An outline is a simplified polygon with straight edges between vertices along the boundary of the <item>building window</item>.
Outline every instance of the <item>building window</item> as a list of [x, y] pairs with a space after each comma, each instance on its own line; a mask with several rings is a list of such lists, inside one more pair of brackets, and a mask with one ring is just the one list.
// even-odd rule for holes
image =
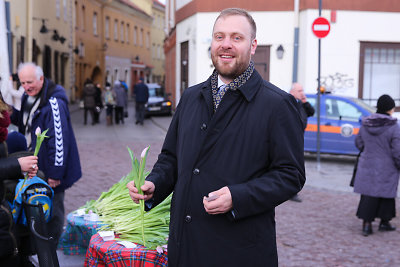
[[75, 1], [75, 29], [78, 29], [79, 21], [79, 10], [77, 1]]
[[115, 20], [114, 23], [114, 40], [117, 41], [118, 41], [118, 20]]
[[119, 80], [119, 72], [117, 68], [115, 68], [114, 71], [114, 81], [117, 80]]
[[138, 30], [136, 26], [134, 27], [133, 38], [133, 42], [136, 47], [137, 44], [137, 30]]
[[107, 17], [105, 19], [105, 38], [108, 39], [110, 38], [109, 27], [110, 29], [110, 19], [111, 18]]
[[64, 21], [66, 22], [68, 19], [68, 15], [67, 4], [67, 0], [63, 0], [63, 11]]
[[79, 47], [79, 57], [82, 58], [85, 56], [85, 47], [83, 43], [84, 42], [80, 42]]
[[98, 13], [94, 12], [93, 17], [93, 33], [96, 37], [98, 33], [97, 30], [97, 14]]
[[81, 21], [82, 31], [85, 31], [85, 27], [86, 29], [85, 24], [85, 6], [82, 6], [82, 10], [81, 17], [82, 15]]
[[120, 34], [120, 38], [121, 42], [124, 42], [124, 22], [121, 21]]
[[112, 81], [112, 77], [109, 69], [107, 69], [106, 72], [106, 81], [108, 82]]
[[153, 42], [152, 47], [152, 53], [151, 51], [152, 55], [152, 58], [155, 59], [156, 57], [156, 46]]
[[61, 85], [65, 87], [65, 77], [66, 71], [68, 64], [67, 66], [68, 60], [68, 54], [64, 53], [61, 54], [60, 71], [60, 81]]
[[372, 106], [376, 106], [377, 99], [383, 94], [390, 94], [395, 100], [396, 106], [400, 106], [400, 43], [387, 43], [365, 42], [361, 42], [360, 46], [360, 68], [361, 82], [359, 92], [359, 97]]
[[147, 32], [146, 39], [146, 48], [149, 49], [150, 49], [150, 32]]
[[60, 17], [60, 0], [56, 0], [55, 4], [56, 6], [56, 18], [59, 19]]
[[143, 33], [144, 33], [142, 28], [141, 30], [140, 28], [139, 40], [139, 44], [142, 48], [143, 46], [143, 36], [144, 38]]
[[58, 84], [59, 82], [59, 53], [58, 51], [54, 51], [54, 82]]
[[129, 44], [130, 40], [130, 25], [128, 22], [126, 25], [126, 43]]

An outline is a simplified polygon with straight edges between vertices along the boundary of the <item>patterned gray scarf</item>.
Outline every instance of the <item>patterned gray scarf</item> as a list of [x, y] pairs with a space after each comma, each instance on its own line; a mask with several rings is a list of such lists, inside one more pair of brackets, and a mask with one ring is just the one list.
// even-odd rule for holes
[[219, 90], [218, 87], [218, 73], [216, 69], [215, 68], [211, 76], [211, 85], [213, 98], [214, 114], [218, 107], [225, 93], [228, 89], [232, 90], [236, 90], [248, 81], [252, 74], [254, 70], [254, 64], [251, 60], [250, 63], [248, 67], [242, 74], [237, 77], [232, 81], [223, 89]]

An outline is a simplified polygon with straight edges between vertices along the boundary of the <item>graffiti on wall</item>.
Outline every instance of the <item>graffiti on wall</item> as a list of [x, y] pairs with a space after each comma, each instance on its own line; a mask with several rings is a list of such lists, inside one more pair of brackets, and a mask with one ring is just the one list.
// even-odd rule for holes
[[354, 79], [347, 76], [349, 75], [345, 74], [342, 74], [337, 72], [333, 75], [321, 76], [320, 79], [320, 84], [325, 88], [327, 92], [336, 93], [344, 93], [349, 89], [354, 87]]

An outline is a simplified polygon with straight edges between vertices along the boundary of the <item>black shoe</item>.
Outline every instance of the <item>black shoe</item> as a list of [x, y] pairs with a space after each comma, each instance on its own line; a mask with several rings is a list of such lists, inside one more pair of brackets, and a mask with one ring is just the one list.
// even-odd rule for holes
[[302, 200], [297, 194], [290, 199], [291, 200], [297, 202], [302, 202]]
[[379, 231], [392, 231], [396, 230], [396, 227], [392, 226], [389, 222], [381, 222], [379, 226]]
[[362, 232], [363, 236], [367, 236], [373, 233], [372, 228], [372, 226], [370, 222], [364, 222], [363, 224], [363, 228]]
[[139, 124], [139, 121], [136, 121], [135, 123], [136, 125]]

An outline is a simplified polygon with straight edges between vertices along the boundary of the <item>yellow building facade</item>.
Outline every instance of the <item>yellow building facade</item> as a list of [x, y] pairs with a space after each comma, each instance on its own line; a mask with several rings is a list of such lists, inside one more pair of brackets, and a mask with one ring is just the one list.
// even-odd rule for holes
[[122, 1], [128, 2], [142, 10], [147, 14], [152, 14], [153, 2], [153, 0], [124, 0]]
[[[158, 24], [163, 21], [162, 16], [162, 3], [153, 8], [153, 0], [134, 1], [130, 0], [77, 0], [73, 1], [61, 0], [38, 1], [24, 0], [7, 1], [9, 7], [12, 50], [11, 68], [10, 72], [15, 73], [20, 62], [34, 61], [42, 67], [46, 76], [65, 88], [70, 100], [74, 101], [80, 99], [85, 80], [89, 79], [98, 84], [103, 88], [106, 82], [113, 84], [115, 80], [126, 81], [131, 96], [132, 89], [141, 76], [148, 82], [161, 82], [163, 78], [163, 68], [160, 64], [163, 53], [159, 55], [152, 55], [152, 45], [163, 40], [164, 33], [159, 31], [162, 27]], [[152, 34], [153, 29], [160, 32]], [[153, 15], [157, 23], [153, 22]]]
[[148, 77], [151, 72], [151, 61], [150, 36], [152, 17], [130, 1], [82, 0], [76, 0], [75, 5], [76, 57], [76, 80], [78, 95], [81, 95], [82, 88], [86, 79], [90, 79], [99, 84], [102, 88], [106, 82], [113, 84], [115, 80], [124, 81], [128, 86], [130, 96], [134, 83], [141, 77]]
[[16, 73], [18, 65], [22, 62], [28, 62], [32, 61], [42, 67], [46, 77], [63, 86], [66, 90], [68, 96], [73, 98], [73, 83], [74, 85], [73, 68], [72, 48], [74, 41], [74, 36], [72, 28], [72, 21], [73, 13], [71, 1], [63, 1], [59, 0], [43, 1], [15, 0], [9, 1], [10, 21], [10, 29], [12, 38], [12, 65], [10, 72]]
[[164, 51], [163, 47], [165, 38], [165, 5], [156, 0], [153, 0], [153, 5], [152, 12], [153, 20], [151, 32], [152, 48], [152, 62], [151, 60], [153, 66], [151, 78], [151, 82], [160, 84], [164, 86], [165, 74], [165, 60]]

